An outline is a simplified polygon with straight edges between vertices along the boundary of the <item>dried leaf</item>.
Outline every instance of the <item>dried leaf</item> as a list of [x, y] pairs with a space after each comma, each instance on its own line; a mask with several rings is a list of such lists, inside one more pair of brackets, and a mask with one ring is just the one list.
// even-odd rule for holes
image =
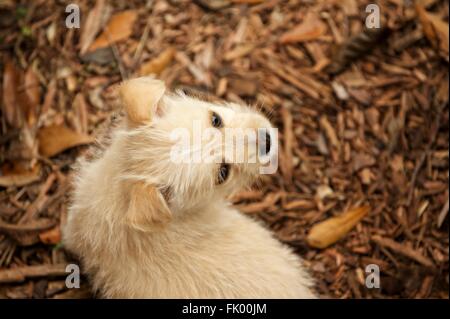
[[86, 22], [82, 30], [80, 38], [80, 54], [84, 55], [94, 40], [96, 35], [102, 26], [102, 25], [109, 16], [110, 12], [110, 8], [106, 7], [105, 9], [105, 0], [100, 0], [95, 2], [96, 3], [93, 9], [89, 13], [86, 19]]
[[149, 61], [143, 63], [141, 67], [140, 66], [139, 74], [142, 76], [153, 74], [158, 75], [171, 63], [175, 55], [176, 51], [174, 48], [170, 47], [165, 50], [161, 53], [155, 58]]
[[362, 206], [350, 210], [339, 216], [330, 218], [313, 226], [308, 235], [307, 240], [309, 245], [315, 248], [326, 248], [345, 236], [370, 210], [370, 206]]
[[18, 106], [17, 97], [17, 88], [19, 84], [19, 77], [18, 71], [15, 65], [11, 60], [7, 59], [4, 66], [3, 81], [3, 109], [2, 111], [8, 124], [13, 127], [20, 128], [22, 124], [22, 116], [21, 111]]
[[443, 51], [448, 61], [449, 47], [449, 24], [445, 22], [437, 15], [426, 11], [423, 6], [416, 4], [415, 8], [420, 22], [422, 24], [423, 30], [426, 36], [431, 43], [435, 48]]
[[127, 38], [131, 35], [134, 23], [137, 17], [137, 12], [133, 10], [129, 10], [118, 13], [112, 16], [107, 25], [102, 33], [88, 48], [87, 52], [91, 52], [101, 48], [107, 47], [116, 42], [123, 40]]
[[280, 43], [285, 43], [302, 42], [307, 41], [314, 40], [325, 34], [327, 27], [325, 23], [321, 21], [321, 20], [315, 13], [309, 12], [302, 23], [293, 29], [283, 34], [280, 39]]
[[52, 79], [49, 83], [47, 87], [47, 92], [45, 95], [43, 104], [41, 109], [41, 113], [44, 114], [46, 113], [52, 108], [57, 90], [57, 84], [56, 79]]
[[57, 226], [53, 228], [43, 232], [39, 234], [39, 239], [40, 239], [42, 243], [51, 245], [58, 244], [61, 240], [61, 231], [59, 226]]
[[28, 125], [32, 127], [36, 123], [37, 119], [38, 110], [40, 103], [41, 96], [41, 92], [38, 78], [32, 67], [30, 67], [25, 74], [24, 82], [25, 88], [25, 93], [27, 100], [26, 110], [25, 115]]
[[77, 122], [78, 126], [76, 127], [76, 131], [79, 133], [87, 133], [88, 131], [88, 107], [83, 94], [82, 93], [78, 93], [75, 97], [73, 106], [77, 118]]
[[53, 156], [67, 149], [77, 146], [91, 143], [95, 140], [92, 137], [82, 133], [75, 132], [63, 125], [54, 125], [42, 128], [38, 131], [39, 149], [40, 154], [44, 156], [49, 157]]
[[35, 165], [32, 169], [18, 173], [9, 174], [4, 176], [0, 176], [0, 186], [5, 187], [9, 187], [14, 186], [18, 187], [30, 184], [40, 179], [40, 174], [41, 170], [39, 165]]

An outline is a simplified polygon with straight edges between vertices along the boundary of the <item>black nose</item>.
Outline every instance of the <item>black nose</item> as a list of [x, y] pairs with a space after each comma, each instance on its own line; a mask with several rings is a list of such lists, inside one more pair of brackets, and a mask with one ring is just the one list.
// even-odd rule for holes
[[260, 152], [262, 156], [266, 155], [270, 152], [271, 146], [271, 138], [269, 133], [265, 132], [264, 137], [264, 142], [262, 143], [260, 143]]
[[271, 147], [271, 138], [269, 134], [267, 133], [265, 134], [266, 140], [266, 153], [267, 155], [270, 151]]

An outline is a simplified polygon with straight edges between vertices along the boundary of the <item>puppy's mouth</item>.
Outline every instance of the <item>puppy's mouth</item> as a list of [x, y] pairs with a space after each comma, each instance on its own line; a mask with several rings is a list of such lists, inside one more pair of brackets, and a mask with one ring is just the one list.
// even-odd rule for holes
[[263, 132], [265, 133], [260, 134], [258, 146], [259, 150], [259, 154], [262, 158], [263, 157], [267, 156], [270, 152], [272, 144], [271, 141], [271, 135], [267, 132]]
[[166, 203], [170, 203], [170, 199], [171, 200], [173, 195], [173, 191], [171, 187], [169, 186], [163, 186], [165, 187], [161, 187], [160, 190], [161, 194], [166, 202]]

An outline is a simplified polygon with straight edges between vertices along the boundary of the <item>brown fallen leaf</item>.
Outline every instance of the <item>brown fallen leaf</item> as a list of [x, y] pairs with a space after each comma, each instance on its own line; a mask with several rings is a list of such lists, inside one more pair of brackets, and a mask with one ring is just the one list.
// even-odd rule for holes
[[35, 165], [31, 170], [29, 170], [18, 173], [9, 174], [4, 176], [0, 176], [0, 186], [5, 187], [9, 187], [14, 186], [18, 187], [30, 184], [40, 179], [40, 176], [41, 170], [39, 165]]
[[87, 133], [88, 131], [88, 106], [83, 94], [79, 93], [75, 96], [73, 104], [73, 110], [74, 108], [77, 121], [76, 119], [77, 126], [75, 128], [78, 133]]
[[369, 206], [361, 206], [347, 211], [339, 216], [330, 218], [313, 226], [307, 237], [307, 241], [309, 245], [315, 248], [325, 248], [336, 242], [343, 237], [369, 212], [370, 208]]
[[51, 245], [52, 244], [58, 244], [61, 240], [61, 231], [59, 226], [57, 226], [53, 228], [43, 232], [39, 234], [39, 239], [40, 239], [42, 243]]
[[308, 41], [316, 39], [325, 34], [327, 27], [325, 23], [313, 12], [309, 12], [304, 19], [302, 23], [291, 30], [283, 34], [280, 39], [280, 43], [286, 43], [301, 42]]
[[49, 83], [47, 87], [47, 92], [45, 95], [41, 110], [41, 114], [45, 114], [52, 108], [55, 98], [57, 91], [57, 83], [56, 79], [53, 78]]
[[127, 38], [131, 35], [133, 26], [135, 21], [137, 17], [137, 12], [133, 10], [128, 10], [116, 14], [112, 16], [101, 35], [90, 45], [86, 52], [92, 52], [98, 49], [102, 48], [107, 47], [116, 42], [123, 40]]
[[175, 55], [176, 51], [173, 47], [169, 47], [161, 53], [155, 58], [143, 63], [140, 68], [139, 72], [140, 76], [144, 76], [152, 74], [159, 75], [172, 61]]
[[52, 125], [47, 127], [41, 128], [38, 132], [37, 136], [39, 143], [39, 153], [44, 156], [49, 157], [53, 156], [67, 149], [77, 146], [92, 143], [94, 140], [94, 138], [90, 136], [83, 133], [78, 133], [70, 129], [63, 125]]
[[9, 59], [6, 59], [4, 64], [3, 81], [3, 106], [2, 113], [3, 113], [7, 123], [11, 126], [16, 128], [20, 128], [22, 124], [22, 115], [21, 111], [18, 106], [17, 95], [17, 89], [19, 85], [20, 77], [19, 71], [15, 65], [14, 62]]
[[105, 6], [105, 0], [98, 0], [93, 9], [89, 12], [84, 26], [83, 31], [80, 36], [80, 54], [84, 55], [94, 40], [96, 35], [102, 26], [106, 19], [108, 19], [111, 11], [109, 7]]
[[415, 7], [419, 20], [422, 25], [423, 29], [425, 35], [434, 47], [439, 50], [443, 51], [443, 55], [448, 62], [449, 46], [449, 24], [443, 21], [440, 16], [429, 12], [425, 10], [423, 6], [416, 4]]
[[37, 119], [38, 110], [40, 103], [41, 96], [41, 92], [38, 78], [35, 72], [32, 67], [29, 67], [25, 74], [24, 80], [25, 90], [26, 99], [27, 99], [25, 114], [25, 118], [29, 126], [32, 127], [36, 123]]

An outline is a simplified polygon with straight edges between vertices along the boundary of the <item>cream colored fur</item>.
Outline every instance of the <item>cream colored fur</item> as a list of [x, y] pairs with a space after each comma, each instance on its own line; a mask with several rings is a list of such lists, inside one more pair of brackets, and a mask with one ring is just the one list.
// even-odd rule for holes
[[[225, 127], [271, 127], [266, 118], [249, 108], [233, 104], [219, 105], [204, 102], [182, 95], [165, 94], [162, 82], [146, 78], [138, 78], [124, 83], [119, 90], [127, 115], [123, 125], [115, 130], [111, 138], [111, 144], [96, 160], [80, 162], [67, 224], [62, 232], [65, 247], [79, 256], [95, 290], [103, 297], [122, 298], [314, 298], [311, 279], [302, 266], [301, 260], [286, 246], [277, 241], [264, 226], [234, 209], [226, 199], [229, 194], [252, 182], [257, 175], [258, 164], [232, 164], [230, 178], [220, 185], [216, 185], [217, 164], [173, 163], [169, 154], [174, 142], [169, 138], [170, 131], [178, 127], [191, 129], [193, 119], [201, 119], [204, 128], [210, 127], [210, 110], [221, 115]], [[223, 143], [215, 142], [203, 145], [212, 148], [223, 147]]]

